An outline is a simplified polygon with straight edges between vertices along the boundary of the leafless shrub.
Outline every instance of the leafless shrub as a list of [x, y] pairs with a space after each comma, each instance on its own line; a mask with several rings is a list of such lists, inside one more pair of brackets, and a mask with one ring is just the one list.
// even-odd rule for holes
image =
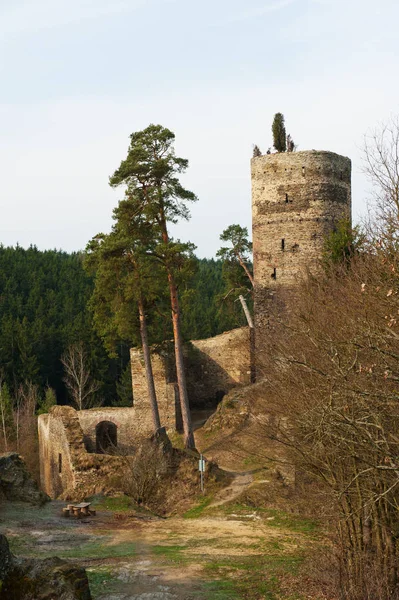
[[399, 117], [392, 117], [388, 122], [382, 124], [365, 135], [363, 153], [363, 169], [372, 184], [372, 202], [370, 208], [370, 216], [368, 226], [370, 237], [386, 249], [394, 247], [395, 251], [398, 251], [399, 235]]
[[339, 268], [326, 279], [309, 281], [297, 298], [295, 308], [284, 320], [274, 317], [274, 333], [264, 343], [264, 371], [268, 374], [265, 386], [265, 409], [271, 417], [260, 421], [264, 434], [286, 448], [288, 457], [301, 469], [317, 479], [336, 506], [340, 559], [340, 597], [350, 600], [399, 598], [398, 575], [398, 517], [399, 461], [398, 457], [399, 401], [397, 386], [399, 379], [399, 287], [397, 258], [378, 252], [353, 259], [350, 270]]
[[155, 441], [149, 440], [145, 440], [140, 445], [133, 456], [124, 456], [124, 462], [126, 469], [123, 475], [122, 486], [124, 492], [129, 496], [139, 505], [150, 506], [153, 504], [159, 488], [163, 479], [170, 473], [171, 467], [171, 458], [169, 453], [165, 451], [163, 446]]

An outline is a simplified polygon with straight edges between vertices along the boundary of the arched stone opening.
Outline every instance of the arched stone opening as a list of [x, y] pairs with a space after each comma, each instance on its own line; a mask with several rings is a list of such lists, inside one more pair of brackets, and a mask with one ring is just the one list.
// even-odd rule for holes
[[104, 454], [111, 453], [117, 446], [117, 426], [113, 422], [107, 421], [102, 421], [96, 425], [96, 452]]

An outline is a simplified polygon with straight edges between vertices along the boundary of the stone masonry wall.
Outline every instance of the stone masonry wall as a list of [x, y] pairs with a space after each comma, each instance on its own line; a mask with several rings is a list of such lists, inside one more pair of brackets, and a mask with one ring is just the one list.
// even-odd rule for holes
[[[232, 387], [250, 382], [251, 376], [250, 328], [242, 327], [205, 340], [196, 340], [186, 344], [184, 349], [188, 390], [191, 407], [214, 403], [222, 398]], [[173, 367], [173, 353], [160, 355], [153, 352], [152, 359], [154, 379], [161, 421], [161, 425], [168, 429], [181, 428], [181, 418], [176, 380]], [[151, 428], [151, 414], [149, 408], [149, 400], [143, 360], [141, 350], [131, 349], [131, 360], [135, 421], [141, 429]]]
[[251, 162], [253, 233], [253, 251], [255, 290], [255, 326], [257, 338], [261, 335], [268, 320], [268, 303], [278, 288], [286, 291], [295, 288], [306, 271], [315, 272], [319, 269], [325, 235], [332, 231], [338, 220], [351, 217], [351, 162], [348, 158], [329, 152], [312, 150], [299, 152], [274, 154], [253, 158]]
[[[161, 423], [161, 426], [171, 429], [180, 428], [181, 422], [181, 418], [178, 401], [177, 384], [171, 380], [170, 367], [170, 357], [165, 354], [152, 353], [151, 358], [155, 386]], [[135, 426], [142, 432], [152, 431], [153, 427], [143, 358], [141, 350], [132, 347], [130, 354], [131, 358], [132, 384], [133, 390], [133, 400], [135, 415]]]
[[43, 414], [39, 416], [38, 421], [39, 449], [40, 473], [41, 488], [52, 498], [58, 497], [66, 489], [72, 488], [75, 483], [74, 473], [72, 468], [70, 448], [66, 430], [60, 415], [59, 407], [53, 407], [51, 414]]
[[[84, 443], [84, 434], [79, 421], [79, 413], [70, 406], [56, 406], [51, 408], [48, 414], [40, 415], [38, 419], [41, 488], [52, 498], [62, 498], [66, 500], [80, 501], [87, 497], [98, 493], [118, 490], [117, 476], [125, 469], [124, 457], [104, 454], [88, 453]], [[134, 409], [124, 409], [130, 411]]]
[[96, 427], [103, 421], [114, 423], [117, 429], [117, 446], [122, 450], [128, 450], [134, 448], [141, 437], [141, 433], [136, 420], [135, 410], [131, 407], [100, 407], [76, 412], [83, 432], [85, 447], [90, 452], [96, 452]]
[[249, 327], [242, 327], [221, 334], [212, 338], [201, 340], [195, 340], [190, 343], [197, 352], [194, 387], [191, 396], [197, 404], [208, 401], [219, 400], [232, 388], [241, 385], [248, 385], [251, 381], [251, 362], [250, 331]]

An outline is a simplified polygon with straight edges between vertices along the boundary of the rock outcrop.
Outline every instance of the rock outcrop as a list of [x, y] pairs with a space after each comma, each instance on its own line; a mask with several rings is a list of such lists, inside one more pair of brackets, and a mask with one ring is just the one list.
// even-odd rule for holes
[[36, 483], [30, 475], [21, 457], [16, 452], [8, 452], [10, 453], [0, 454], [0, 494], [8, 500], [16, 500], [26, 502], [33, 504], [41, 505], [50, 499], [45, 494], [40, 491]]
[[91, 600], [91, 596], [87, 577], [85, 569], [81, 568], [55, 557], [41, 560], [37, 559], [18, 559], [10, 553], [7, 539], [4, 535], [0, 535], [0, 600]]

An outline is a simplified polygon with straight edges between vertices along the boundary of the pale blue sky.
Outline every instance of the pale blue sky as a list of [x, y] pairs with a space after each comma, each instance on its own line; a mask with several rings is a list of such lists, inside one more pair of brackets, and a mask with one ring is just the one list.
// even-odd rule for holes
[[355, 217], [364, 214], [369, 185], [361, 174], [360, 149], [365, 131], [398, 112], [399, 84], [397, 75], [399, 3], [392, 0], [251, 0], [201, 0], [0, 0], [0, 212], [0, 242], [7, 244], [36, 245], [40, 248], [82, 249], [95, 233], [110, 230], [112, 209], [123, 192], [109, 189], [108, 178], [126, 155], [130, 133], [154, 122], [169, 127], [176, 133], [176, 152], [190, 160], [190, 168], [183, 182], [199, 196], [189, 223], [178, 225], [174, 232], [179, 238], [197, 243], [199, 256], [213, 256], [219, 245], [219, 233], [233, 221], [251, 227], [249, 162], [254, 142], [264, 151], [271, 145], [271, 121], [276, 111], [285, 113], [287, 127], [300, 149], [327, 149], [349, 156], [353, 162], [353, 205]]

